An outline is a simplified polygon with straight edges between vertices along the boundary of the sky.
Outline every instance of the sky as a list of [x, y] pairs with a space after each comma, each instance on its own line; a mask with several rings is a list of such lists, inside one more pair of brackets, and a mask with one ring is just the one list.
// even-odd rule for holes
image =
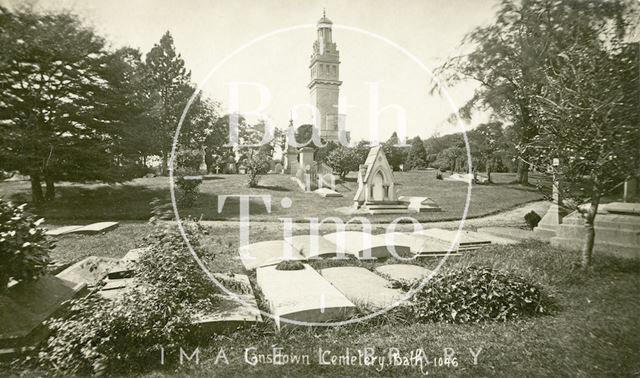
[[[246, 113], [250, 122], [262, 117], [271, 120], [276, 127], [286, 128], [293, 107], [309, 102], [309, 61], [316, 34], [316, 24], [324, 9], [334, 24], [333, 38], [340, 52], [340, 99], [350, 106], [340, 109], [346, 115], [346, 127], [353, 141], [364, 139], [385, 141], [394, 130], [409, 137], [418, 135], [425, 139], [435, 133], [444, 134], [460, 131], [459, 126], [446, 122], [449, 115], [472, 96], [476, 83], [465, 83], [446, 90], [454, 105], [442, 96], [428, 94], [433, 78], [428, 71], [438, 66], [448, 57], [461, 54], [460, 42], [465, 34], [477, 27], [491, 23], [496, 10], [496, 0], [342, 0], [265, 0], [188, 0], [182, 1], [150, 0], [30, 0], [36, 9], [69, 10], [77, 14], [106, 38], [112, 48], [125, 46], [137, 47], [145, 54], [167, 30], [171, 32], [177, 49], [191, 71], [193, 83], [202, 88], [205, 94], [221, 102], [223, 112], [229, 110], [231, 89], [234, 85], [238, 88], [240, 113]], [[309, 114], [301, 109], [293, 118], [296, 126], [309, 122]], [[465, 127], [470, 128], [487, 119], [487, 114], [479, 114]], [[397, 108], [402, 108], [406, 116], [405, 127], [399, 126]], [[372, 118], [377, 114], [379, 127], [372, 131]], [[18, 0], [0, 0], [10, 6], [18, 4]], [[398, 107], [381, 110], [392, 103]], [[251, 115], [261, 104], [264, 109]]]

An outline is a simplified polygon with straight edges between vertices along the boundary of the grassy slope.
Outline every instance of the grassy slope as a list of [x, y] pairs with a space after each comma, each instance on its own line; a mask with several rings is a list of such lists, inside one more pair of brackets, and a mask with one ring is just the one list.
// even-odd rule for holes
[[[405, 352], [423, 347], [428, 356], [441, 356], [444, 348], [454, 348], [460, 365], [456, 368], [429, 368], [430, 374], [464, 376], [626, 376], [640, 372], [637, 352], [640, 348], [640, 303], [636, 300], [640, 284], [640, 262], [596, 256], [594, 272], [586, 276], [575, 269], [573, 263], [579, 259], [576, 253], [554, 249], [546, 244], [531, 242], [514, 246], [494, 246], [446, 262], [448, 267], [481, 264], [516, 271], [541, 284], [558, 299], [560, 311], [555, 315], [502, 324], [489, 323], [474, 325], [420, 324], [403, 321], [393, 322], [391, 317], [381, 317], [369, 323], [329, 329], [308, 329], [286, 330], [278, 335], [268, 321], [259, 332], [247, 330], [214, 339], [210, 345], [203, 346], [201, 366], [186, 365], [176, 372], [156, 372], [151, 375], [242, 376], [318, 376], [420, 375], [416, 368], [386, 367], [379, 373], [370, 367], [317, 366], [317, 348], [329, 349], [336, 353], [344, 353], [346, 348], [353, 349], [372, 347], [381, 355], [390, 347], [396, 347]], [[146, 232], [147, 225], [125, 224], [118, 229], [101, 236], [61, 238], [55, 255], [60, 259], [72, 259], [80, 254], [121, 255]], [[216, 251], [218, 255], [208, 264], [213, 271], [242, 271], [234, 252], [237, 248], [237, 228], [220, 226], [204, 237], [204, 244]], [[253, 368], [243, 362], [243, 348], [256, 347], [262, 353], [268, 353], [273, 346], [283, 346], [286, 352], [311, 355], [311, 365], [259, 365]], [[270, 239], [279, 231], [272, 227], [256, 225], [252, 233], [252, 241]], [[229, 366], [212, 364], [220, 347], [224, 348], [230, 362]], [[477, 365], [473, 365], [469, 349], [483, 348]], [[436, 262], [427, 261], [420, 263], [432, 268]], [[315, 264], [322, 267], [333, 264], [324, 262]], [[116, 244], [122, 245], [117, 248], [103, 247]], [[361, 264], [368, 267], [375, 264]]]
[[[304, 221], [303, 217], [314, 216], [320, 217], [337, 216], [349, 218], [336, 212], [336, 208], [350, 206], [357, 187], [354, 177], [349, 177], [344, 182], [337, 184], [337, 190], [343, 194], [344, 198], [322, 198], [314, 194], [304, 194], [287, 175], [268, 175], [261, 178], [261, 187], [249, 189], [246, 185], [246, 175], [221, 175], [212, 180], [204, 181], [201, 187], [201, 195], [194, 207], [190, 209], [181, 209], [181, 215], [188, 214], [205, 219], [238, 219], [239, 203], [237, 198], [228, 198], [221, 214], [217, 213], [218, 195], [225, 194], [260, 195], [270, 195], [272, 199], [272, 212], [268, 214], [260, 200], [252, 200], [251, 219], [277, 221], [277, 217], [289, 217]], [[63, 183], [58, 185], [56, 202], [34, 210], [51, 222], [66, 223], [94, 220], [147, 220], [151, 210], [150, 202], [155, 198], [170, 201], [167, 178], [135, 179], [128, 183], [115, 185], [97, 184], [79, 184]], [[399, 195], [427, 196], [434, 199], [444, 211], [437, 213], [407, 214], [421, 221], [458, 219], [462, 216], [467, 194], [467, 183], [435, 180], [435, 172], [396, 172], [396, 185]], [[533, 188], [524, 188], [507, 183], [516, 176], [509, 174], [494, 174], [496, 186], [473, 185], [468, 216], [475, 217], [507, 209], [543, 197]], [[2, 182], [0, 186], [0, 195], [19, 202], [28, 200], [29, 186], [28, 182]], [[372, 222], [382, 222], [394, 220], [397, 215], [370, 216]], [[280, 200], [285, 197], [291, 198], [293, 205], [288, 210], [280, 207]]]

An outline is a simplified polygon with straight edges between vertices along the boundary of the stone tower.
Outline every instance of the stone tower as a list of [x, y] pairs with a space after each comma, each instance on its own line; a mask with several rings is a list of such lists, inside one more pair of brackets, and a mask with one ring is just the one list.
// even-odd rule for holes
[[327, 141], [333, 141], [338, 142], [338, 135], [339, 131], [338, 126], [339, 119], [338, 108], [339, 88], [342, 82], [339, 79], [339, 52], [335, 44], [332, 40], [332, 21], [328, 19], [323, 10], [323, 17], [318, 21], [317, 28], [317, 39], [313, 45], [313, 52], [311, 56], [310, 67], [311, 80], [308, 86], [310, 90], [311, 104], [318, 109], [320, 118], [315, 121], [317, 127], [319, 127], [321, 138]]

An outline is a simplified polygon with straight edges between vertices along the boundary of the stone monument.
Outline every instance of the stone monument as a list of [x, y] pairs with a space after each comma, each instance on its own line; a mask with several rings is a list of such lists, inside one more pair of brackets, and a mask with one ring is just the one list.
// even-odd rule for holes
[[408, 213], [407, 205], [397, 200], [394, 184], [393, 172], [387, 160], [381, 145], [371, 148], [364, 164], [360, 166], [358, 174], [358, 188], [354, 198], [354, 208], [366, 210], [371, 214], [388, 213]]

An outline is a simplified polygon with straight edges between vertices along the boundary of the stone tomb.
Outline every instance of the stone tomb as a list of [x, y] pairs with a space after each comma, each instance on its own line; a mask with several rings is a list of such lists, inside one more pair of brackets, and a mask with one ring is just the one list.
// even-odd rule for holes
[[401, 256], [411, 254], [410, 246], [402, 244], [394, 244], [389, 241], [382, 235], [373, 235], [369, 233], [356, 231], [346, 231], [327, 234], [322, 236], [338, 247], [338, 255], [343, 254], [352, 255], [359, 259], [369, 259], [384, 258], [394, 256], [390, 251], [395, 251], [395, 254]]
[[354, 208], [363, 210], [373, 214], [382, 214], [409, 213], [406, 205], [397, 200], [394, 181], [393, 172], [387, 160], [382, 147], [379, 145], [370, 149], [369, 153], [364, 164], [359, 166], [358, 179], [358, 188], [354, 197]]
[[384, 236], [390, 243], [394, 243], [409, 247], [411, 252], [417, 256], [422, 257], [429, 255], [432, 256], [443, 256], [448, 254], [451, 248], [451, 253], [457, 253], [458, 248], [452, 248], [451, 244], [439, 239], [432, 237], [415, 233], [411, 234], [396, 232], [393, 233], [385, 234]]
[[196, 314], [194, 324], [209, 332], [217, 333], [232, 330], [262, 322], [262, 318], [248, 276], [239, 274], [223, 273], [214, 273], [213, 276], [228, 290], [234, 295], [224, 292], [214, 295], [218, 301], [210, 312], [206, 311]]
[[53, 236], [57, 236], [66, 234], [71, 233], [76, 230], [83, 227], [84, 226], [76, 225], [72, 225], [68, 226], [64, 226], [56, 228], [55, 229], [46, 231], [46, 235]]
[[378, 275], [362, 267], [333, 267], [321, 270], [321, 275], [341, 292], [352, 302], [357, 305], [374, 310], [376, 310], [395, 305], [404, 299], [404, 294], [401, 290], [390, 288], [390, 282]]
[[530, 239], [536, 239], [536, 236], [533, 231], [530, 230], [512, 227], [486, 227], [482, 228], [478, 228], [478, 232], [485, 235], [492, 235], [504, 238], [515, 240], [524, 241]]
[[299, 235], [284, 239], [288, 242], [303, 255], [306, 259], [335, 257], [338, 251], [338, 247], [334, 243], [319, 235], [312, 236], [310, 235]]
[[391, 280], [400, 281], [411, 281], [424, 279], [430, 275], [432, 271], [421, 266], [408, 264], [392, 264], [375, 267], [375, 271], [379, 274]]
[[246, 270], [253, 270], [260, 267], [277, 264], [284, 260], [306, 260], [299, 250], [289, 243], [283, 240], [274, 240], [270, 241], [266, 241], [253, 243], [239, 249], [239, 257]]
[[277, 270], [275, 266], [269, 266], [261, 267], [256, 270], [256, 277], [257, 283], [268, 302], [271, 312], [275, 318], [277, 327], [281, 328], [280, 319], [286, 319], [304, 322], [324, 322], [346, 320], [355, 313], [355, 306], [347, 297], [332, 285], [308, 264], [304, 264], [304, 270]]

